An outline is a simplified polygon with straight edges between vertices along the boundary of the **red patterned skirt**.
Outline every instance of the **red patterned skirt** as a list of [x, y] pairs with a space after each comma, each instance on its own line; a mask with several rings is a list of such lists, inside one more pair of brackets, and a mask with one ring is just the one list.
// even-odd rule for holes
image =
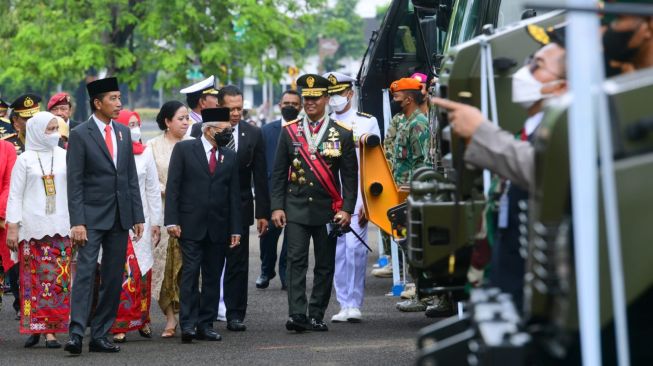
[[119, 307], [116, 319], [111, 330], [112, 334], [120, 333], [124, 333], [142, 328], [146, 324], [150, 323], [149, 313], [151, 302], [151, 285], [152, 273], [150, 269], [144, 276], [140, 271], [139, 267], [131, 239], [129, 237], [127, 248], [127, 261], [126, 261]]
[[43, 333], [63, 333], [68, 332], [70, 309], [71, 282], [73, 275], [71, 266], [73, 251], [70, 239], [56, 234], [53, 238], [47, 236], [40, 240], [23, 241], [19, 244], [20, 296], [21, 313], [20, 326], [20, 333], [26, 334]]

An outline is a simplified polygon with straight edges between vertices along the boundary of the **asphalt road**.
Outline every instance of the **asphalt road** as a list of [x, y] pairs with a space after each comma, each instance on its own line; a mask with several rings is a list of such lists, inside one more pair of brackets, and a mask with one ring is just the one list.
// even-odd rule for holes
[[[155, 337], [151, 339], [141, 338], [137, 332], [128, 334], [128, 342], [121, 345], [122, 351], [117, 354], [91, 354], [87, 352], [88, 339], [86, 337], [83, 355], [71, 358], [62, 350], [47, 350], [41, 344], [32, 349], [23, 349], [26, 336], [18, 333], [18, 325], [10, 306], [12, 295], [5, 295], [0, 316], [0, 365], [185, 365], [384, 365], [408, 365], [414, 363], [416, 333], [421, 328], [433, 322], [421, 313], [401, 313], [394, 309], [398, 298], [385, 296], [391, 286], [391, 280], [372, 277], [369, 273], [377, 257], [376, 252], [369, 256], [369, 261], [365, 302], [363, 310], [364, 320], [361, 324], [329, 324], [329, 332], [298, 334], [286, 331], [284, 326], [287, 316], [287, 303], [286, 292], [280, 290], [280, 282], [276, 277], [267, 290], [257, 290], [254, 283], [260, 268], [258, 241], [253, 232], [250, 245], [249, 296], [248, 314], [246, 319], [247, 331], [236, 333], [226, 330], [226, 323], [216, 321], [215, 328], [224, 336], [221, 342], [195, 342], [189, 345], [181, 344], [179, 334], [174, 339], [162, 339], [158, 337], [166, 323], [155, 301], [151, 309], [152, 325]], [[333, 292], [325, 319], [330, 319], [339, 309]], [[376, 234], [372, 230], [369, 245], [376, 250]], [[312, 284], [312, 260], [307, 284]], [[67, 340], [67, 335], [59, 335], [60, 342]]]

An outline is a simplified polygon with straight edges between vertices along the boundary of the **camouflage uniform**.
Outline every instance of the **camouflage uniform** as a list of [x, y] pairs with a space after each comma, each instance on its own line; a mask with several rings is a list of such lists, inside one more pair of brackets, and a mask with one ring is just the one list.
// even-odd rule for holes
[[[394, 179], [397, 185], [402, 185], [409, 184], [414, 171], [420, 167], [429, 166], [430, 161], [429, 157], [430, 145], [430, 132], [428, 118], [418, 109], [408, 118], [402, 113], [394, 117], [391, 123], [385, 143], [387, 158], [390, 151], [390, 160], [393, 172]], [[396, 129], [390, 131], [395, 125]]]

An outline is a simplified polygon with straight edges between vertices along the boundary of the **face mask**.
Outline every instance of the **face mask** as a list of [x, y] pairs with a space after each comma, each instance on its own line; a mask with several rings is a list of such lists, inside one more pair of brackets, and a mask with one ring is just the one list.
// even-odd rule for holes
[[628, 45], [635, 32], [636, 31], [627, 31], [619, 32], [615, 31], [609, 26], [602, 38], [604, 53], [606, 59], [610, 61], [627, 62], [632, 60], [636, 56], [638, 49], [636, 48], [629, 48]]
[[530, 108], [534, 104], [538, 101], [548, 96], [540, 94], [543, 84], [535, 78], [530, 71], [528, 66], [524, 66], [517, 71], [512, 77], [512, 99], [513, 103], [519, 104], [526, 109]]
[[216, 132], [213, 137], [218, 147], [222, 147], [227, 146], [230, 140], [232, 135], [231, 131], [227, 130], [226, 131], [220, 132]]
[[54, 148], [54, 147], [58, 146], [59, 141], [61, 137], [62, 136], [58, 133], [54, 133], [52, 134], [46, 135], [45, 143], [50, 147]]
[[390, 100], [391, 115], [393, 116], [403, 111], [403, 109], [402, 105], [403, 101]]
[[285, 106], [281, 108], [281, 113], [284, 120], [289, 122], [290, 121], [296, 120], [299, 114], [299, 110], [292, 106]]
[[339, 113], [345, 109], [349, 102], [349, 99], [340, 95], [334, 95], [330, 97], [329, 103], [330, 107], [337, 113]]
[[131, 137], [132, 141], [135, 142], [140, 141], [141, 135], [141, 131], [140, 127], [135, 127], [130, 129]]

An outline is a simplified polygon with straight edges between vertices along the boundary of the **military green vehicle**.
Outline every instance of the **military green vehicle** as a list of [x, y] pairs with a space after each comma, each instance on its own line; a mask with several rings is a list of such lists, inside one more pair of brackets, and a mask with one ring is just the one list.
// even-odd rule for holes
[[[582, 332], [578, 307], [579, 299], [577, 257], [572, 234], [573, 229], [569, 137], [567, 114], [573, 98], [566, 96], [549, 102], [534, 143], [536, 154], [536, 183], [529, 208], [529, 234], [524, 236], [528, 250], [524, 313], [516, 309], [510, 297], [496, 289], [474, 289], [463, 314], [437, 323], [422, 330], [418, 342], [419, 351], [418, 364], [468, 364], [472, 365], [505, 364], [578, 365], [582, 360], [580, 342]], [[653, 266], [649, 265], [653, 252], [648, 244], [649, 226], [653, 219], [653, 195], [647, 185], [652, 174], [653, 154], [653, 107], [648, 101], [653, 93], [653, 69], [648, 69], [610, 79], [603, 84], [603, 92], [608, 98], [610, 126], [616, 189], [616, 206], [619, 217], [619, 251], [623, 265], [624, 298], [612, 299], [619, 282], [614, 279], [620, 274], [614, 270], [607, 238], [613, 222], [605, 215], [606, 195], [599, 200], [599, 277], [600, 299], [599, 311], [603, 364], [623, 363], [623, 355], [618, 354], [617, 317], [612, 305], [624, 300], [627, 306], [628, 341], [627, 346], [632, 364], [653, 365], [653, 355], [648, 349], [653, 323]], [[464, 55], [465, 44], [452, 48], [443, 66], [441, 93], [451, 99], [466, 102], [481, 107], [483, 103], [479, 97], [477, 75], [473, 70], [469, 76], [451, 77], [457, 67], [467, 72], [480, 62], [473, 60], [479, 52]], [[495, 114], [503, 128], [515, 131], [509, 106], [502, 106], [499, 95], [506, 90], [500, 83], [501, 73], [494, 75], [498, 107]], [[510, 31], [497, 31], [491, 44], [520, 44], [511, 38]], [[559, 12], [529, 21], [543, 25], [550, 21], [559, 22]], [[493, 56], [515, 58], [514, 49], [498, 51], [493, 47]], [[466, 172], [464, 179], [479, 182], [481, 176], [476, 172]], [[452, 139], [453, 167], [462, 162], [456, 162], [456, 142]], [[490, 36], [468, 42], [488, 43]], [[479, 189], [480, 184], [472, 184], [469, 193]], [[417, 216], [417, 223], [425, 221], [423, 216]], [[497, 63], [495, 57], [493, 64], [495, 68], [505, 63]]]
[[[443, 55], [447, 50], [482, 33], [484, 25], [489, 25], [490, 29], [534, 16], [535, 10], [522, 10], [521, 1], [479, 0], [399, 0], [393, 1], [378, 33], [373, 36], [359, 72], [360, 95], [360, 105], [363, 110], [376, 116], [382, 127], [391, 119], [387, 89], [392, 81], [416, 72], [422, 72], [434, 77], [442, 65], [441, 73], [452, 80], [468, 72], [463, 68], [456, 68], [452, 75], [447, 65], [451, 63], [451, 58], [445, 59]], [[478, 220], [484, 206], [482, 189], [472, 189], [475, 180], [463, 166], [459, 166], [460, 159], [446, 169], [442, 164], [443, 157], [450, 149], [449, 143], [443, 143], [437, 138], [441, 133], [434, 114], [431, 120], [437, 147], [433, 157], [437, 172], [416, 173], [408, 204], [413, 220], [408, 230], [410, 238], [407, 252], [411, 267], [416, 271], [419, 293], [426, 295], [452, 290], [463, 290], [466, 281], [465, 275], [468, 268]], [[505, 73], [523, 60], [536, 43], [532, 42], [520, 54], [524, 57], [512, 60], [498, 60], [500, 70]], [[405, 205], [390, 212], [391, 220], [405, 218], [407, 214], [396, 214], [405, 210]], [[478, 56], [467, 67], [476, 70], [478, 82]], [[452, 82], [452, 87], [469, 88]], [[477, 44], [469, 52], [479, 52]], [[502, 107], [508, 104], [501, 98]], [[399, 226], [406, 226], [406, 222], [399, 222]], [[517, 111], [518, 116], [524, 115], [523, 111]], [[474, 90], [477, 99], [478, 84]], [[515, 107], [509, 106], [510, 111], [515, 111]], [[425, 220], [415, 220], [419, 216]], [[456, 171], [464, 172], [458, 176]]]

